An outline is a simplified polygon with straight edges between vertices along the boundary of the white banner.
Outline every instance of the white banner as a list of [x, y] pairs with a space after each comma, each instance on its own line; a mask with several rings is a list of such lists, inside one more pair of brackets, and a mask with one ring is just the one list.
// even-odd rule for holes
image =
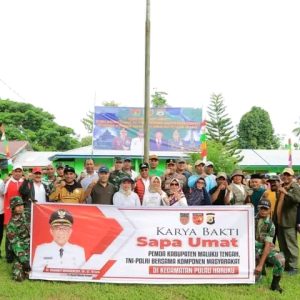
[[111, 206], [54, 204], [33, 205], [32, 220], [31, 249], [31, 260], [32, 270], [30, 278], [34, 279], [120, 283], [175, 284], [213, 283], [220, 284], [254, 283], [255, 279], [253, 274], [255, 267], [254, 232], [254, 217], [253, 208], [249, 206], [208, 206], [181, 208], [141, 208], [123, 209]]

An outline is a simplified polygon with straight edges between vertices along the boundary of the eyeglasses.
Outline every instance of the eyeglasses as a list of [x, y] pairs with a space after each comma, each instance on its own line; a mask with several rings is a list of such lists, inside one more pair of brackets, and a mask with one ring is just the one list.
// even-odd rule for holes
[[177, 183], [171, 183], [170, 186], [179, 186], [179, 184]]

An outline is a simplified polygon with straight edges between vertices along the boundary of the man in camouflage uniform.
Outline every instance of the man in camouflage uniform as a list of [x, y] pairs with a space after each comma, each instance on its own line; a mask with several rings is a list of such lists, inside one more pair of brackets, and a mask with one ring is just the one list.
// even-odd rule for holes
[[118, 190], [119, 192], [120, 183], [122, 178], [127, 177], [128, 177], [128, 174], [122, 171], [123, 166], [123, 162], [121, 157], [115, 157], [115, 160], [114, 171], [110, 172], [109, 181], [112, 185], [113, 184], [117, 192]]
[[24, 211], [24, 203], [21, 197], [17, 196], [11, 199], [10, 207], [12, 212], [12, 216], [7, 226], [7, 239], [9, 240], [11, 249], [12, 249], [14, 257], [13, 264], [13, 279], [17, 281], [22, 281], [29, 276], [30, 268], [29, 258], [30, 252], [30, 219], [28, 211]]
[[271, 204], [269, 200], [263, 197], [259, 202], [258, 207], [259, 211], [255, 218], [255, 244], [256, 264], [255, 273], [257, 281], [261, 278], [262, 271], [266, 262], [274, 266], [273, 269], [273, 279], [271, 285], [271, 290], [282, 292], [282, 290], [279, 284], [283, 270], [284, 272], [285, 259], [282, 253], [274, 250], [273, 238], [275, 234], [275, 227], [270, 218]]

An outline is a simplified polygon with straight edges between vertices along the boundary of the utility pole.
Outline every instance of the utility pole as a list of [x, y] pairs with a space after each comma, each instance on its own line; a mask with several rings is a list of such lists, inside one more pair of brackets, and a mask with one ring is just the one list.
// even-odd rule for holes
[[147, 162], [149, 161], [150, 139], [149, 121], [150, 117], [150, 0], [146, 0], [146, 12], [145, 35], [145, 74], [144, 107], [144, 161]]

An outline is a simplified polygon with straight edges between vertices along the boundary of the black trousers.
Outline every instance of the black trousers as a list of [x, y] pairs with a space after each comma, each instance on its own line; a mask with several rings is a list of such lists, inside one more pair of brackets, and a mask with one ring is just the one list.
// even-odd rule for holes
[[4, 227], [4, 214], [0, 214], [0, 256], [1, 254], [1, 246], [3, 237]]

